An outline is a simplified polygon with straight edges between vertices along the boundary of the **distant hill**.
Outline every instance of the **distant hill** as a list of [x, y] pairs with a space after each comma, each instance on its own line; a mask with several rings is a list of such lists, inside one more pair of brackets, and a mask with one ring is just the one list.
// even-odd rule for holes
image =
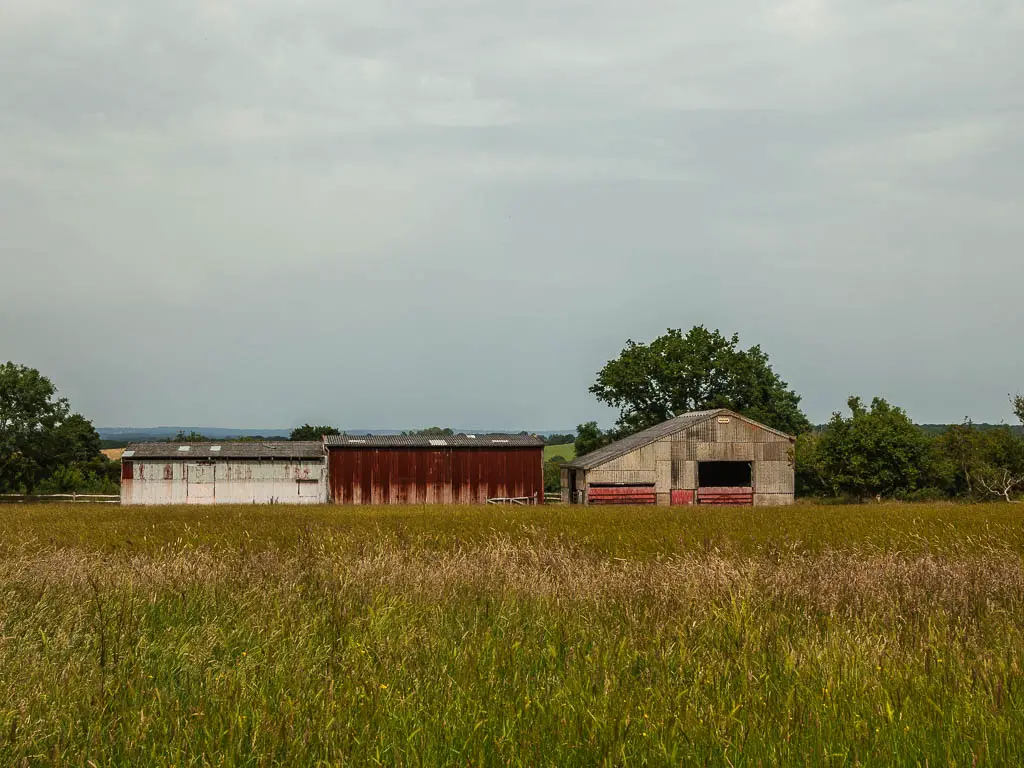
[[291, 430], [271, 429], [258, 430], [225, 428], [160, 426], [158, 427], [103, 427], [97, 428], [103, 448], [122, 448], [133, 442], [156, 442], [171, 439], [181, 432], [187, 434], [194, 432], [219, 440], [247, 437], [265, 437], [273, 439], [287, 439]]
[[[216, 440], [226, 440], [244, 438], [288, 439], [291, 429], [253, 429], [177, 426], [159, 426], [157, 427], [97, 427], [103, 448], [122, 448], [132, 442], [157, 442], [173, 438], [181, 432], [187, 435], [194, 432]], [[343, 431], [351, 435], [394, 435], [401, 434], [402, 430], [385, 430], [358, 428], [345, 428]], [[454, 431], [470, 434], [508, 433], [517, 433], [522, 430], [504, 429], [459, 429]], [[573, 430], [553, 430], [530, 433], [546, 437], [553, 434], [565, 434]]]

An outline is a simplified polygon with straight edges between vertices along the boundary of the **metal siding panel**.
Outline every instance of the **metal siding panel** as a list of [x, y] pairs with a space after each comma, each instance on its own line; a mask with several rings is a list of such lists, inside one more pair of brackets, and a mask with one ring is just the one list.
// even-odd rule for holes
[[368, 452], [363, 452], [361, 460], [359, 464], [359, 474], [358, 478], [359, 486], [359, 503], [364, 504], [369, 504], [374, 503], [373, 492], [373, 466], [376, 460], [377, 451], [370, 451]]
[[469, 484], [468, 479], [474, 465], [478, 463], [477, 450], [467, 449], [469, 450], [451, 450], [448, 454], [450, 481], [450, 496], [452, 504], [464, 504], [473, 502], [469, 490]]
[[777, 493], [790, 494], [794, 492], [795, 479], [794, 467], [788, 462], [755, 462], [753, 466], [754, 473], [753, 478], [754, 486], [759, 493]]
[[655, 484], [657, 479], [655, 470], [637, 470], [633, 471], [623, 470], [590, 470], [587, 476], [587, 481], [589, 485], [608, 483], [638, 484], [643, 483]]
[[697, 461], [753, 461], [754, 457], [753, 445], [746, 443], [707, 443], [695, 446], [694, 455]]
[[742, 487], [715, 487], [701, 488], [697, 490], [697, 496], [698, 504], [705, 505], [731, 505], [754, 506], [754, 494], [752, 488], [748, 486]]
[[672, 463], [669, 459], [668, 461], [656, 461], [656, 488], [659, 493], [668, 493], [672, 486]]
[[620, 486], [616, 487], [591, 487], [588, 492], [588, 503], [596, 505], [618, 505], [657, 504], [657, 496], [653, 488], [646, 486]]
[[718, 460], [719, 448], [718, 443], [709, 442], [704, 443], [700, 443], [694, 446], [693, 455], [697, 461], [705, 461]]
[[691, 446], [695, 444], [717, 442], [717, 436], [716, 423], [714, 417], [691, 427], [685, 434], [685, 439]]
[[791, 457], [792, 447], [791, 443], [787, 440], [778, 440], [774, 441], [755, 444], [754, 460], [765, 461], [789, 461]]
[[324, 502], [327, 497], [327, 474], [324, 462], [303, 460], [215, 461], [215, 489], [216, 503], [247, 504], [251, 503], [264, 504], [270, 503], [311, 504]]
[[697, 462], [693, 461], [679, 460], [673, 460], [672, 465], [672, 489], [686, 489], [691, 490], [697, 488]]
[[185, 504], [187, 497], [187, 488], [183, 464], [177, 462], [171, 463], [174, 468], [171, 480], [165, 479], [164, 467], [168, 463], [164, 460], [136, 460], [132, 468], [133, 476], [129, 484], [126, 503], [144, 505]]
[[[327, 471], [323, 459], [308, 460], [280, 460], [276, 461], [242, 460], [213, 461], [204, 463], [159, 460], [140, 462], [125, 494], [125, 503], [144, 504], [184, 504], [268, 503], [272, 501], [292, 503], [321, 503], [327, 500]], [[299, 495], [299, 480], [308, 481], [302, 485], [306, 493]]]
[[486, 468], [485, 464], [486, 456], [477, 451], [459, 451], [459, 454], [465, 456], [465, 473], [466, 479], [464, 503], [482, 503], [481, 499], [486, 495]]
[[692, 460], [693, 456], [693, 451], [690, 443], [685, 440], [676, 440], [671, 443], [671, 457], [673, 461], [685, 461]]
[[624, 471], [651, 470], [655, 469], [656, 451], [655, 445], [648, 445], [634, 450], [618, 458], [601, 465], [600, 470], [619, 470]]
[[734, 461], [742, 461], [749, 462], [754, 460], [754, 443], [727, 443], [723, 445], [725, 455], [729, 457], [725, 460]]
[[481, 464], [486, 468], [487, 476], [487, 498], [496, 498], [504, 495], [504, 487], [502, 480], [505, 471], [504, 460], [504, 454], [496, 452], [491, 458]]
[[452, 503], [451, 482], [451, 460], [450, 451], [442, 449], [429, 452], [428, 460], [431, 468], [431, 483], [432, 503], [439, 504], [447, 504]]
[[[717, 417], [712, 420], [715, 430], [715, 442], [722, 442], [749, 443], [766, 442], [777, 439], [778, 436], [740, 418], [732, 417]], [[729, 418], [729, 422], [724, 424], [719, 422], [719, 418]]]
[[694, 504], [694, 490], [675, 489], [671, 491], [670, 502], [672, 506], [686, 506]]
[[507, 456], [508, 473], [507, 477], [512, 485], [506, 487], [506, 496], [520, 498], [526, 496], [526, 479], [524, 475], [524, 467], [519, 454], [510, 452]]
[[[528, 497], [543, 493], [542, 446], [524, 448], [423, 450], [419, 449], [383, 449], [362, 451], [350, 448], [330, 451], [330, 458], [332, 498], [343, 503], [484, 503], [488, 498], [509, 496]], [[350, 499], [340, 490], [344, 488], [349, 465], [360, 465], [358, 473], [360, 486], [367, 492]]]

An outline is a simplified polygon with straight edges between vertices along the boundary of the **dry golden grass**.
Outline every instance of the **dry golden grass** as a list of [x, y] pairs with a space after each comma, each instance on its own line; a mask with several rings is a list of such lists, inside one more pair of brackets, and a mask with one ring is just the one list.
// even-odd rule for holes
[[101, 452], [106, 458], [112, 461], [120, 461], [125, 450], [124, 448], [113, 448], [109, 449], [102, 449]]
[[97, 510], [78, 507], [0, 508], [0, 764], [108, 765], [558, 764], [1017, 764], [1024, 755], [1022, 510], [1007, 505], [714, 511], [268, 508]]

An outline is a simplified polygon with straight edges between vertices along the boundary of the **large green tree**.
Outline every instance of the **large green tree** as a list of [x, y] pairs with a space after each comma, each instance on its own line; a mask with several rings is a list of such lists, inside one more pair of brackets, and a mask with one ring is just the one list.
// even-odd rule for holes
[[819, 457], [819, 446], [821, 439], [821, 432], [808, 431], [797, 436], [794, 448], [795, 482], [795, 491], [798, 496], [819, 496], [831, 494], [832, 490], [824, 476]]
[[582, 456], [600, 448], [608, 444], [614, 439], [612, 435], [601, 430], [596, 421], [593, 421], [578, 425], [576, 438], [574, 442], [575, 452], [576, 456]]
[[1024, 395], [1019, 394], [1011, 398], [1015, 414], [1020, 422], [1024, 425]]
[[59, 468], [98, 459], [101, 440], [90, 422], [80, 415], [72, 413], [66, 399], [57, 396], [57, 387], [37, 370], [11, 362], [0, 365], [0, 489], [6, 492], [31, 491]]
[[862, 499], [870, 496], [891, 497], [905, 496], [934, 485], [941, 480], [941, 467], [932, 439], [915, 426], [903, 410], [890, 404], [882, 398], [875, 398], [868, 409], [858, 397], [851, 397], [848, 402], [851, 415], [847, 417], [837, 411], [816, 442], [813, 471], [823, 485], [835, 495], [846, 495]]
[[810, 428], [809, 421], [799, 407], [800, 398], [772, 369], [767, 354], [756, 345], [744, 350], [737, 334], [729, 337], [700, 325], [686, 332], [671, 329], [647, 345], [629, 340], [619, 356], [603, 367], [590, 391], [601, 401], [619, 409], [617, 436], [624, 436], [690, 411], [717, 408], [727, 408], [787, 433], [798, 434]]

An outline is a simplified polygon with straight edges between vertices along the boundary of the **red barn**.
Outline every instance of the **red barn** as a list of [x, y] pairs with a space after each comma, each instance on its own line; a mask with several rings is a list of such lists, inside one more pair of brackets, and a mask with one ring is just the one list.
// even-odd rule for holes
[[516, 435], [397, 436], [383, 435], [348, 436], [326, 436], [324, 440], [328, 453], [329, 495], [336, 504], [482, 504], [495, 500], [515, 500], [524, 503], [542, 503], [544, 496], [543, 469], [543, 441], [536, 436]]

